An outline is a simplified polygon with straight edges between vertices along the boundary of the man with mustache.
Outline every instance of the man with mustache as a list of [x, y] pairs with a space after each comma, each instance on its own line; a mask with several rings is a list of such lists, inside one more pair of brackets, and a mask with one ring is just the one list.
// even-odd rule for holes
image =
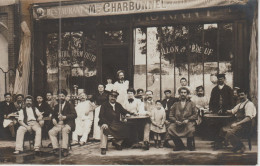
[[210, 99], [209, 104], [209, 110], [217, 114], [226, 114], [226, 110], [228, 110], [232, 108], [233, 103], [232, 99], [233, 97], [233, 93], [232, 88], [225, 84], [225, 74], [219, 74], [217, 75], [218, 81], [218, 85], [213, 88], [212, 90]]
[[232, 151], [235, 153], [242, 153], [245, 151], [245, 147], [243, 143], [241, 142], [240, 138], [245, 132], [249, 132], [253, 118], [255, 118], [256, 114], [256, 109], [254, 105], [251, 101], [248, 100], [247, 95], [247, 91], [241, 88], [237, 90], [239, 98], [240, 103], [236, 105], [233, 109], [229, 110], [227, 110], [227, 112], [235, 115], [236, 119], [232, 122], [220, 130], [219, 137], [220, 138], [216, 139], [216, 143], [215, 150], [222, 147], [223, 146], [222, 142], [225, 140], [226, 142], [230, 142], [233, 147]]
[[180, 87], [178, 91], [180, 98], [179, 102], [174, 103], [170, 110], [169, 117], [170, 123], [171, 123], [168, 129], [168, 132], [171, 137], [172, 138], [175, 145], [174, 149], [172, 150], [177, 151], [183, 150], [186, 148], [185, 147], [180, 137], [187, 137], [187, 146], [190, 151], [192, 151], [196, 148], [192, 144], [192, 137], [194, 137], [196, 120], [197, 120], [197, 115], [196, 106], [193, 102], [188, 99], [188, 96], [190, 92], [188, 88], [184, 87]]
[[20, 125], [20, 126], [17, 131], [16, 141], [16, 145], [14, 154], [20, 154], [23, 150], [24, 136], [26, 132], [28, 132], [32, 133], [32, 130], [35, 131], [35, 141], [34, 148], [35, 152], [39, 152], [40, 151], [41, 139], [41, 128], [39, 123], [37, 122], [41, 120], [42, 120], [42, 115], [37, 108], [33, 107], [32, 105], [33, 101], [33, 97], [32, 96], [28, 96], [24, 99], [25, 101], [25, 106], [27, 106], [19, 111], [19, 116], [18, 121]]
[[118, 92], [119, 94], [119, 96], [117, 98], [117, 102], [121, 104], [125, 103], [124, 102], [127, 98], [127, 90], [129, 87], [129, 81], [127, 80], [125, 80], [125, 72], [123, 70], [119, 70], [117, 73], [118, 82], [117, 80], [114, 84], [113, 90]]
[[63, 89], [58, 91], [58, 104], [55, 106], [52, 118], [52, 123], [53, 121], [54, 126], [48, 133], [54, 150], [54, 154], [60, 153], [59, 152], [59, 147], [57, 137], [58, 133], [61, 132], [62, 136], [61, 148], [62, 148], [61, 152], [62, 156], [66, 157], [68, 154], [68, 147], [69, 133], [74, 131], [75, 129], [75, 120], [77, 116], [74, 106], [72, 104], [65, 100], [67, 95], [67, 91]]
[[109, 94], [109, 101], [107, 101], [101, 105], [99, 117], [99, 125], [101, 128], [101, 140], [100, 142], [101, 154], [104, 155], [106, 154], [107, 144], [108, 135], [112, 135], [113, 136], [115, 140], [114, 139], [113, 143], [117, 150], [122, 150], [122, 145], [123, 141], [129, 138], [129, 130], [127, 124], [120, 121], [121, 115], [123, 115], [127, 116], [131, 113], [124, 109], [120, 103], [116, 102], [117, 98], [119, 94], [115, 91], [111, 91]]

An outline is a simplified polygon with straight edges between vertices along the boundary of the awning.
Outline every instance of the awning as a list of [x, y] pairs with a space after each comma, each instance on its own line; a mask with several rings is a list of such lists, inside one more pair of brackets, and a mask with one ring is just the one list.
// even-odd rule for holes
[[122, 15], [140, 13], [156, 12], [165, 11], [170, 11], [188, 9], [202, 8], [215, 7], [225, 6], [240, 5], [244, 5], [250, 0], [124, 0], [120, 1], [115, 1], [101, 2], [95, 3], [91, 2], [78, 4], [64, 4], [59, 7], [59, 4], [52, 6], [47, 7], [42, 5], [33, 5], [33, 17], [36, 19], [50, 19], [67, 18], [78, 17], [99, 16], [118, 15]]
[[11, 5], [16, 3], [16, 0], [0, 0], [0, 6], [6, 6]]

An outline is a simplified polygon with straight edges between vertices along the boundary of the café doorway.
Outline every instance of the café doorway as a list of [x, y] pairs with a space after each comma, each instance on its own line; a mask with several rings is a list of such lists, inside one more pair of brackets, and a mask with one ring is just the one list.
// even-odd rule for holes
[[117, 71], [120, 70], [124, 70], [125, 72], [125, 78], [128, 79], [127, 72], [128, 74], [128, 65], [129, 67], [128, 60], [128, 47], [124, 46], [120, 46], [116, 47], [115, 46], [113, 47], [107, 47], [103, 48], [102, 53], [102, 80], [106, 85], [106, 79], [108, 76], [112, 77], [113, 81], [113, 84], [117, 79]]

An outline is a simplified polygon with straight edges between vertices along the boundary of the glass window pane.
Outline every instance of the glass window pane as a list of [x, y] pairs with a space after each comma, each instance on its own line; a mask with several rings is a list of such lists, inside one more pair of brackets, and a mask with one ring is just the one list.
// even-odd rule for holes
[[190, 87], [193, 92], [194, 96], [195, 94], [196, 87], [203, 85], [203, 56], [202, 52], [203, 48], [202, 38], [203, 34], [203, 25], [191, 25], [189, 26], [189, 30], [190, 36], [189, 34], [190, 50], [190, 54], [189, 58], [190, 62], [189, 77], [190, 75]]
[[53, 34], [48, 34], [47, 37], [46, 56], [47, 60], [47, 89], [55, 93], [58, 91], [58, 34], [56, 33], [51, 33]]
[[109, 44], [116, 44], [116, 43], [118, 44], [127, 42], [127, 38], [126, 34], [128, 34], [123, 30], [107, 30], [109, 31], [104, 31], [104, 43]]
[[160, 99], [160, 53], [157, 49], [158, 38], [157, 37], [157, 28], [155, 27], [151, 27], [147, 28], [147, 60], [148, 76], [147, 80], [148, 84], [147, 90], [152, 90], [154, 93], [154, 100], [156, 100]]
[[146, 48], [146, 28], [136, 28], [134, 31], [134, 87], [136, 90], [140, 88], [146, 90]]
[[219, 62], [219, 72], [221, 73], [225, 73], [226, 75], [226, 84], [232, 87], [233, 87], [233, 73], [232, 64], [234, 56], [233, 53], [233, 31], [233, 25], [231, 24], [219, 24], [220, 38], [220, 46], [219, 50], [220, 52], [219, 57], [220, 55]]
[[188, 45], [188, 38], [189, 30], [187, 26], [180, 25], [175, 27], [175, 31], [174, 35], [175, 41], [175, 46], [177, 46], [178, 50], [179, 51], [175, 51], [175, 55], [176, 59], [175, 64], [175, 70], [176, 88], [176, 96], [178, 96], [178, 90], [180, 86], [181, 88], [180, 79], [184, 77], [185, 78], [188, 80], [188, 49], [187, 51]]
[[204, 24], [204, 68], [204, 77], [205, 95], [208, 97], [210, 97], [211, 92], [214, 87], [217, 83], [217, 79], [216, 75], [218, 71], [218, 67], [217, 48], [217, 24]]
[[162, 84], [162, 95], [163, 99], [165, 97], [163, 92], [166, 90], [171, 90], [174, 97], [174, 55], [173, 51], [166, 51], [169, 50], [174, 50], [172, 49], [174, 46], [175, 41], [174, 38], [174, 28], [171, 26], [166, 26], [164, 27], [158, 27], [158, 32], [159, 38], [158, 49], [160, 50], [161, 56], [161, 64], [162, 70], [161, 74], [162, 78], [161, 82]]

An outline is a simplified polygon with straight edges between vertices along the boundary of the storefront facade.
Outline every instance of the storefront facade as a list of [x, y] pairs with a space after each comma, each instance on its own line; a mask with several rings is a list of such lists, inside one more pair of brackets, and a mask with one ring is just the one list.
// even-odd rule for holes
[[180, 85], [180, 79], [183, 77], [187, 78], [190, 87], [194, 89], [198, 86], [203, 85], [207, 96], [209, 96], [212, 88], [216, 85], [216, 73], [225, 73], [227, 78], [227, 84], [232, 87], [236, 86], [249, 88], [249, 40], [252, 10], [249, 1], [226, 1], [220, 2], [205, 0], [183, 1], [175, 0], [137, 1], [132, 0], [128, 1], [93, 2], [89, 3], [74, 2], [35, 4], [31, 6], [34, 19], [33, 27], [34, 34], [33, 38], [34, 48], [32, 52], [34, 64], [32, 72], [32, 78], [33, 93], [41, 93], [46, 90], [56, 92], [58, 88], [64, 88], [73, 93], [73, 86], [77, 85], [79, 89], [85, 89], [87, 93], [94, 93], [98, 82], [106, 83], [106, 77], [111, 76], [116, 80], [116, 71], [121, 69], [126, 71], [126, 78], [130, 81], [130, 85], [136, 89], [153, 90], [156, 99], [162, 98], [164, 90], [169, 89], [175, 92]]

